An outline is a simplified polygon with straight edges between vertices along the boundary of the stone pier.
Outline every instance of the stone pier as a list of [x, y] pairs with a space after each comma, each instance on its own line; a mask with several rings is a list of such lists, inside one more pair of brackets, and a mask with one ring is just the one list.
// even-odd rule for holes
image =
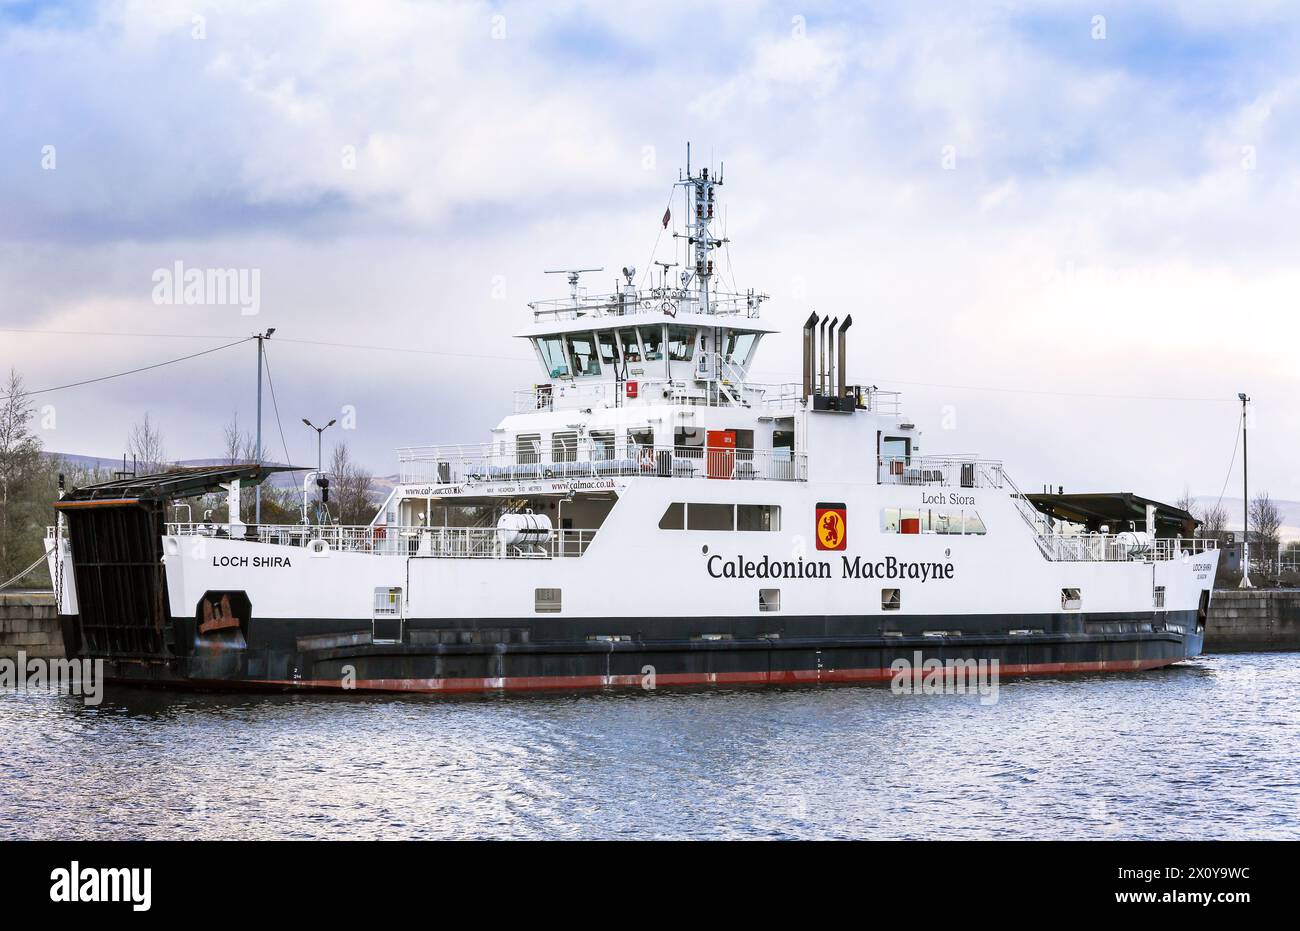
[[64, 656], [61, 628], [58, 622], [53, 594], [49, 592], [17, 591], [0, 591], [0, 657], [16, 658], [18, 652], [23, 651], [30, 658], [59, 658]]

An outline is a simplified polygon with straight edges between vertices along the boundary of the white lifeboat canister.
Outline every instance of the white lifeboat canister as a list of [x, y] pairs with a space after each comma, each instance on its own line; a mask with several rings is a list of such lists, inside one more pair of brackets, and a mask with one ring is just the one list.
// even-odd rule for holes
[[503, 515], [498, 521], [497, 532], [502, 543], [509, 546], [540, 545], [547, 543], [551, 539], [552, 527], [550, 520], [547, 516], [529, 512]]
[[1151, 547], [1152, 541], [1150, 534], [1142, 531], [1129, 531], [1120, 533], [1116, 537], [1116, 542], [1126, 548], [1129, 556], [1141, 556], [1146, 554]]

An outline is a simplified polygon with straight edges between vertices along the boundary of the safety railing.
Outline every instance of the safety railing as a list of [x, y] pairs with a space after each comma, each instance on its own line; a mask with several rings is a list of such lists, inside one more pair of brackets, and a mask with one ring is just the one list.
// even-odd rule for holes
[[[598, 531], [589, 529], [554, 529], [547, 538], [539, 542], [519, 545], [507, 544], [503, 532], [491, 527], [441, 527], [326, 525], [248, 525], [239, 539], [260, 543], [303, 548], [312, 556], [325, 556], [332, 552], [363, 553], [376, 555], [435, 558], [551, 558], [583, 556]], [[231, 538], [228, 524], [175, 523], [166, 525], [168, 536], [200, 536], [223, 539]]]
[[701, 314], [759, 317], [761, 303], [767, 296], [751, 292], [744, 293], [714, 291], [709, 294], [707, 310], [696, 291], [673, 288], [625, 289], [607, 293], [590, 293], [580, 287], [576, 293], [565, 298], [532, 301], [528, 304], [536, 322], [567, 320], [583, 317], [625, 316], [630, 314], [657, 313], [675, 318], [682, 315]]
[[564, 443], [556, 449], [532, 451], [502, 444], [470, 446], [412, 447], [399, 450], [399, 479], [403, 484], [508, 482], [623, 477], [660, 477], [747, 480], [805, 481], [807, 477], [807, 455], [784, 449], [758, 450], [696, 446], [663, 447], [643, 445], [618, 446], [587, 441]]
[[1217, 541], [1198, 538], [1159, 538], [1151, 541], [1142, 534], [1124, 533], [1118, 534], [1083, 533], [1079, 534], [1054, 534], [1048, 536], [1044, 542], [1051, 554], [1049, 558], [1055, 561], [1166, 561], [1199, 555], [1217, 548]]
[[1001, 463], [996, 461], [961, 458], [913, 457], [882, 457], [878, 459], [878, 483], [894, 485], [928, 485], [965, 488], [1003, 487], [1004, 477]]

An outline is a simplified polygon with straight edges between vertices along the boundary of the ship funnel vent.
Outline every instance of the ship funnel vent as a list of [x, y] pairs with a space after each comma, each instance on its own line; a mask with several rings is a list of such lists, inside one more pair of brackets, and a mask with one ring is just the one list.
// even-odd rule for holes
[[861, 405], [858, 387], [847, 385], [847, 332], [852, 324], [852, 316], [847, 314], [842, 322], [838, 318], [820, 317], [813, 312], [803, 326], [803, 396], [812, 400], [813, 410], [820, 411], [853, 412]]

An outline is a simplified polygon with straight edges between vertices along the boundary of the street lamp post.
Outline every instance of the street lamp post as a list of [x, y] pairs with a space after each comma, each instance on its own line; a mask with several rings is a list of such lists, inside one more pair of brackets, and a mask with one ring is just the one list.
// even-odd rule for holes
[[320, 475], [323, 469], [322, 448], [322, 436], [324, 431], [336, 423], [336, 419], [331, 419], [328, 423], [321, 427], [317, 427], [304, 417], [302, 421], [305, 425], [317, 432], [318, 442], [318, 457], [317, 482], [320, 483]]
[[1249, 579], [1248, 571], [1249, 567], [1249, 507], [1248, 484], [1247, 431], [1247, 406], [1249, 399], [1245, 393], [1239, 393], [1239, 398], [1242, 403], [1242, 440], [1243, 462], [1243, 530], [1242, 553], [1242, 578], [1239, 587], [1243, 589], [1248, 589], [1253, 587]]

